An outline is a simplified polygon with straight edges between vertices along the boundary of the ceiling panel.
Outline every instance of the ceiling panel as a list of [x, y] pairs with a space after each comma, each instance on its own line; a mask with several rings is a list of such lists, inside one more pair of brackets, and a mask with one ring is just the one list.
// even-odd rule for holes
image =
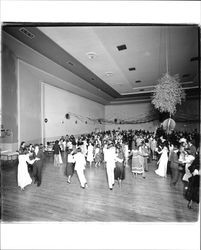
[[[135, 87], [137, 89], [155, 85], [160, 76], [168, 69], [172, 75], [179, 74], [182, 81], [195, 81], [198, 70], [198, 62], [191, 62], [190, 59], [198, 55], [198, 32], [197, 27], [187, 26], [120, 26], [96, 27], [42, 27], [39, 29], [48, 36], [60, 46], [78, 60], [109, 85], [121, 94], [136, 92]], [[119, 51], [117, 46], [126, 44], [127, 49]], [[89, 59], [87, 55], [90, 51], [94, 53], [93, 59]], [[137, 69], [133, 71], [127, 70], [131, 67], [135, 67]], [[189, 77], [184, 79], [181, 77], [187, 73]], [[135, 83], [140, 79], [141, 83]]]
[[[37, 24], [33, 26], [25, 25], [8, 25], [3, 29], [11, 35], [64, 68], [70, 71], [75, 75], [87, 82], [87, 84], [80, 85], [80, 81], [72, 83], [94, 94], [94, 88], [96, 88], [100, 96], [107, 101], [117, 101], [128, 98], [138, 100], [144, 96], [153, 92], [154, 87], [157, 83], [158, 79], [168, 70], [171, 75], [178, 74], [184, 86], [188, 89], [198, 87], [199, 83], [199, 61], [198, 63], [200, 42], [199, 37], [199, 27], [195, 25], [105, 25], [75, 25], [65, 24], [59, 25]], [[32, 39], [28, 38], [19, 31], [21, 27], [25, 27], [29, 31], [35, 35]], [[125, 45], [127, 49], [119, 51], [117, 46]], [[135, 70], [129, 71], [133, 66]], [[192, 57], [198, 59], [192, 61]]]

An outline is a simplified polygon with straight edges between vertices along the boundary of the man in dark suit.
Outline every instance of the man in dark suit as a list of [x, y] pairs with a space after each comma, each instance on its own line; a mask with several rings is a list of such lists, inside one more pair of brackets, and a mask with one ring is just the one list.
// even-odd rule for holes
[[180, 176], [181, 176], [181, 173], [179, 169], [179, 164], [181, 164], [183, 163], [178, 160], [178, 146], [176, 145], [174, 145], [174, 148], [171, 154], [169, 159], [170, 163], [171, 173], [172, 173], [171, 178], [171, 185], [175, 186], [176, 185], [178, 181]]
[[43, 163], [44, 156], [42, 151], [43, 150], [39, 149], [39, 145], [37, 143], [35, 146], [35, 152], [34, 150], [36, 160], [33, 165], [33, 175], [35, 179], [35, 182], [33, 183], [37, 183], [37, 186], [40, 186], [41, 184], [42, 173]]

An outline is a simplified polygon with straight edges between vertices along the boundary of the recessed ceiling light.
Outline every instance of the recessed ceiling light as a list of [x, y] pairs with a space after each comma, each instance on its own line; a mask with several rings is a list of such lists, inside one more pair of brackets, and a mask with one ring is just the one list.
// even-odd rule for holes
[[67, 63], [72, 66], [75, 65], [70, 61], [67, 62]]
[[137, 69], [135, 67], [131, 67], [130, 69], [129, 67], [129, 71], [133, 71]]
[[88, 52], [87, 55], [90, 60], [94, 59], [95, 58], [97, 54], [94, 52]]
[[111, 85], [115, 85], [122, 86], [124, 84], [120, 83], [111, 83]]
[[142, 80], [139, 80], [135, 81], [135, 83], [140, 83], [141, 81]]
[[117, 46], [117, 48], [119, 51], [124, 50], [128, 49], [127, 48], [125, 44]]
[[96, 79], [92, 78], [90, 79], [94, 81]]
[[106, 74], [105, 72], [106, 76], [110, 77], [111, 76], [114, 74], [111, 72], [106, 72]]

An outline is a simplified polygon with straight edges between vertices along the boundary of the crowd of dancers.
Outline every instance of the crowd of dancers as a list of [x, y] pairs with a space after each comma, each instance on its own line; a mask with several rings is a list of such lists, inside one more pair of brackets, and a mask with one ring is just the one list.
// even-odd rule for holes
[[[105, 168], [107, 174], [108, 188], [112, 191], [116, 180], [120, 187], [125, 177], [125, 168], [130, 168], [132, 175], [137, 178], [138, 175], [145, 179], [151, 161], [155, 161], [157, 168], [154, 173], [163, 178], [170, 174], [171, 178], [170, 184], [173, 188], [178, 182], [182, 180], [184, 187], [184, 195], [188, 202], [188, 207], [191, 208], [193, 202], [199, 203], [199, 184], [200, 176], [199, 153], [199, 135], [196, 130], [191, 133], [176, 132], [174, 131], [167, 136], [160, 127], [155, 132], [151, 132], [142, 130], [118, 130], [99, 132], [94, 132], [82, 135], [76, 138], [72, 135], [67, 135], [54, 142], [48, 142], [46, 146], [40, 145], [27, 145], [22, 141], [19, 151], [18, 178], [18, 185], [22, 190], [33, 181], [39, 186], [41, 185], [43, 164], [45, 152], [52, 152], [54, 156], [54, 166], [59, 167], [66, 163], [65, 173], [69, 185], [72, 177], [75, 171], [80, 183], [81, 188], [86, 189], [88, 185], [85, 173], [86, 166], [97, 168], [101, 167]], [[28, 174], [31, 172], [31, 176]]]

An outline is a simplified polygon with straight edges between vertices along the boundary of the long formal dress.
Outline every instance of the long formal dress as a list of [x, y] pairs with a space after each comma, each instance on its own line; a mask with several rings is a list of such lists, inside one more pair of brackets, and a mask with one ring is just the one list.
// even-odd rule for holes
[[160, 176], [162, 177], [166, 177], [167, 173], [168, 156], [168, 151], [167, 147], [164, 147], [162, 150], [161, 156], [158, 162], [159, 164], [159, 166], [157, 170], [155, 170], [155, 173]]
[[126, 167], [128, 167], [128, 163], [129, 153], [128, 144], [125, 144], [124, 147], [124, 151], [125, 163]]
[[27, 162], [31, 164], [35, 161], [33, 160], [31, 161], [28, 154], [20, 154], [18, 158], [19, 163], [18, 164], [18, 186], [22, 189], [28, 185], [30, 185], [32, 182], [32, 180], [29, 174], [28, 169]]
[[94, 147], [91, 145], [88, 146], [87, 159], [88, 162], [93, 162], [93, 155]]

